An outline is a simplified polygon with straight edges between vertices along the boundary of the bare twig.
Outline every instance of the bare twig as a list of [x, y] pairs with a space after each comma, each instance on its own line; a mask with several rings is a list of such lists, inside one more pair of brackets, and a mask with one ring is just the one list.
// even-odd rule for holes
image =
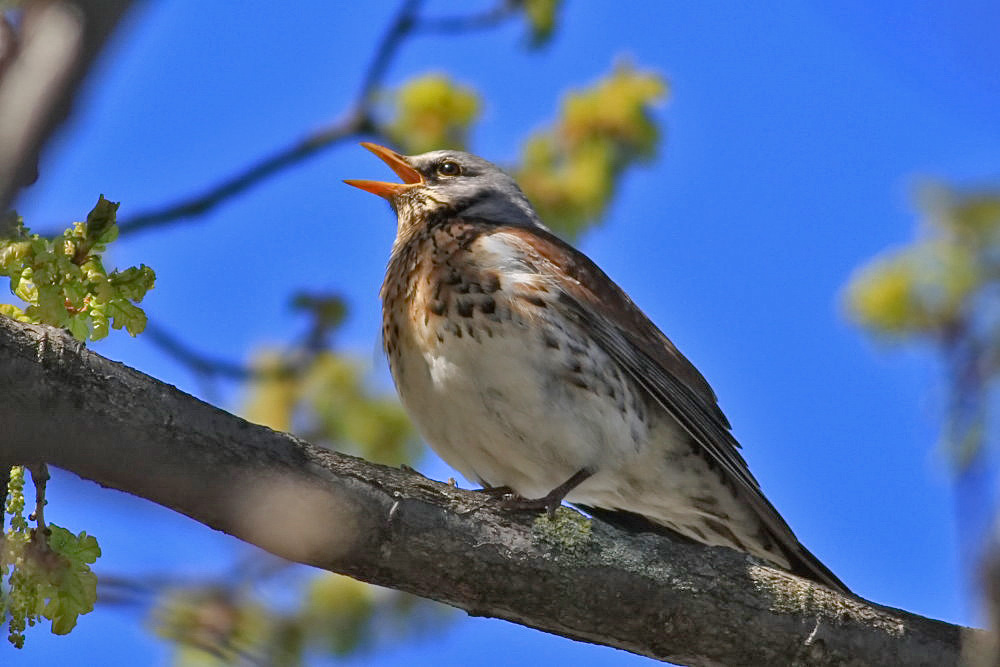
[[332, 293], [302, 291], [293, 295], [292, 306], [297, 310], [306, 312], [311, 318], [310, 325], [299, 341], [290, 345], [283, 364], [277, 368], [263, 370], [202, 353], [162, 327], [151, 321], [147, 323], [144, 339], [152, 343], [173, 359], [186, 367], [205, 381], [220, 378], [240, 381], [278, 379], [292, 377], [300, 373], [321, 353], [331, 349], [331, 335], [343, 320], [346, 314], [346, 307], [341, 297]]
[[378, 87], [406, 35], [412, 28], [416, 11], [422, 0], [405, 0], [377, 47], [373, 58], [364, 76], [353, 108], [343, 120], [305, 137], [208, 188], [204, 192], [167, 206], [143, 212], [119, 222], [121, 233], [133, 233], [145, 231], [202, 215], [274, 174], [336, 144], [363, 136], [381, 134], [372, 118], [372, 109]]
[[432, 19], [417, 18], [422, 0], [405, 0], [378, 44], [363, 78], [352, 108], [343, 120], [317, 132], [310, 133], [290, 146], [254, 163], [196, 195], [185, 198], [176, 203], [142, 212], [119, 222], [122, 233], [136, 233], [191, 219], [204, 214], [281, 170], [296, 164], [317, 153], [345, 141], [367, 136], [385, 139], [373, 117], [373, 110], [381, 83], [407, 36], [415, 32], [434, 33], [453, 33], [492, 27], [514, 15], [518, 9], [518, 3], [505, 0], [492, 9], [476, 15]]
[[292, 373], [279, 373], [272, 371], [262, 372], [235, 362], [210, 356], [197, 351], [163, 328], [150, 321], [145, 328], [143, 338], [147, 339], [176, 361], [182, 364], [198, 375], [205, 377], [231, 379], [240, 381], [261, 379]]
[[35, 522], [38, 530], [42, 535], [47, 534], [47, 529], [44, 517], [44, 508], [47, 503], [46, 498], [46, 493], [47, 483], [50, 478], [47, 464], [43, 462], [25, 465], [30, 472], [35, 490], [35, 509], [29, 518]]
[[100, 589], [99, 600], [102, 604], [148, 604], [167, 591], [179, 589], [226, 589], [234, 591], [244, 588], [249, 584], [258, 585], [286, 572], [297, 564], [258, 549], [244, 549], [244, 556], [230, 568], [227, 575], [221, 578], [216, 576], [196, 576], [188, 574], [147, 572], [134, 576], [102, 572], [97, 576]]
[[308, 135], [288, 147], [284, 148], [210, 187], [201, 193], [165, 207], [142, 212], [118, 223], [122, 233], [135, 233], [160, 227], [204, 214], [229, 199], [245, 191], [278, 171], [298, 163], [324, 149], [343, 141], [375, 133], [375, 128], [365, 116], [350, 116], [345, 120]]
[[492, 28], [509, 19], [519, 12], [523, 3], [518, 0], [501, 0], [494, 7], [478, 14], [444, 17], [422, 17], [414, 27], [414, 32], [427, 33], [445, 33], [451, 35], [458, 33]]
[[416, 14], [422, 0], [404, 0], [399, 11], [377, 47], [373, 58], [363, 78], [359, 93], [357, 106], [359, 111], [369, 111], [374, 102], [378, 87], [408, 33], [412, 30], [416, 18]]

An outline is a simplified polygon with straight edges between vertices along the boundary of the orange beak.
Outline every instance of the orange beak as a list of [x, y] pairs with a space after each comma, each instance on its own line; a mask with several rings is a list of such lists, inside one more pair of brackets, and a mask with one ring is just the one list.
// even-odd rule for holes
[[397, 183], [377, 181], [348, 179], [343, 181], [347, 184], [361, 189], [384, 198], [389, 199], [402, 193], [413, 187], [423, 184], [424, 180], [421, 174], [408, 164], [405, 158], [391, 149], [369, 142], [362, 142], [361, 145], [372, 152], [381, 159], [402, 179], [404, 183]]

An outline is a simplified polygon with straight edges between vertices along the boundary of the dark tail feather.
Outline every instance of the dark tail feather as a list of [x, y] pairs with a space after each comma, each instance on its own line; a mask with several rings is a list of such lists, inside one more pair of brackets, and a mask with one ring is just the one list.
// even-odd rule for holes
[[822, 584], [832, 589], [849, 596], [855, 596], [852, 592], [839, 578], [804, 546], [799, 542], [794, 552], [790, 549], [783, 549], [791, 564], [791, 572], [799, 576]]
[[572, 505], [593, 517], [627, 532], [636, 533], [645, 532], [668, 536], [673, 539], [692, 544], [699, 544], [695, 540], [654, 522], [642, 515], [622, 510], [611, 510], [573, 503]]
[[[700, 544], [699, 542], [659, 524], [653, 522], [644, 516], [623, 510], [609, 510], [574, 503], [573, 505], [591, 516], [628, 532], [645, 532], [668, 536], [673, 539], [692, 544]], [[793, 550], [782, 545], [781, 549], [791, 564], [790, 573], [821, 584], [845, 595], [855, 596], [842, 581], [817, 558], [796, 540], [797, 549]]]

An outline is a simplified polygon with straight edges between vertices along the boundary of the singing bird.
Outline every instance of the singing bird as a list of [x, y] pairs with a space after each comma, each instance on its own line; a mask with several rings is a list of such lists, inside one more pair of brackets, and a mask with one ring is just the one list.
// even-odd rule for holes
[[427, 443], [451, 466], [489, 491], [508, 492], [506, 507], [554, 511], [564, 500], [605, 518], [636, 517], [697, 542], [736, 549], [845, 593], [848, 588], [798, 541], [750, 472], [711, 387], [695, 367], [593, 261], [546, 229], [516, 182], [495, 164], [465, 152], [442, 150], [406, 157], [377, 144], [363, 143], [402, 179], [402, 183], [350, 179], [344, 182], [387, 199], [398, 216], [397, 232], [381, 293], [383, 345], [401, 401]]

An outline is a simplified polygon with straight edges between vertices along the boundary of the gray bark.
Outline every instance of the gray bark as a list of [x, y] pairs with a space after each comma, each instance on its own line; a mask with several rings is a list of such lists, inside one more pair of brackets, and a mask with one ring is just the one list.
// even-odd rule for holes
[[732, 551], [673, 541], [661, 536], [625, 533], [564, 508], [553, 521], [530, 514], [505, 512], [486, 496], [426, 479], [412, 472], [371, 464], [247, 422], [128, 367], [101, 357], [59, 330], [0, 318], [0, 464], [47, 462], [106, 486], [146, 498], [285, 558], [447, 603], [474, 615], [500, 618], [578, 640], [608, 645], [653, 658], [689, 665], [959, 665], [961, 639], [981, 633], [841, 595]]

